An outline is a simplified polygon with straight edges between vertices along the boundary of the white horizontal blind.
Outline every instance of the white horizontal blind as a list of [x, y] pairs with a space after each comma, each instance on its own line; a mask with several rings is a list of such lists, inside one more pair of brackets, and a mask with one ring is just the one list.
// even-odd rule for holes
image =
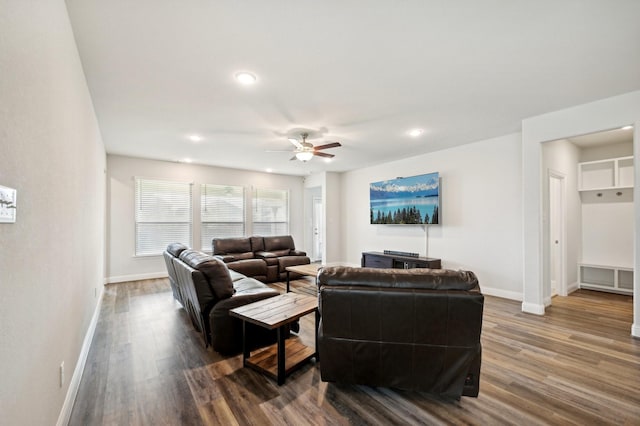
[[210, 250], [213, 238], [243, 237], [245, 234], [245, 196], [244, 187], [238, 186], [206, 184], [201, 184], [201, 246], [202, 250]]
[[258, 235], [266, 236], [285, 235], [289, 234], [289, 190], [267, 189], [255, 188], [253, 194], [253, 234]]
[[160, 255], [170, 243], [179, 242], [191, 247], [192, 223], [192, 187], [191, 183], [187, 183], [135, 178], [135, 200], [136, 242], [135, 255]]

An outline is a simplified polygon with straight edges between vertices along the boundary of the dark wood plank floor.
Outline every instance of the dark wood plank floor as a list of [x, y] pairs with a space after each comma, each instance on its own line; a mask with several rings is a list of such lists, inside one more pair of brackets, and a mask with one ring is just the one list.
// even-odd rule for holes
[[[480, 394], [478, 398], [463, 397], [459, 402], [442, 401], [421, 393], [323, 383], [320, 378], [318, 365], [310, 363], [290, 376], [282, 388], [255, 371], [241, 368], [241, 356], [224, 357], [203, 346], [202, 339], [193, 329], [183, 309], [172, 298], [167, 279], [107, 285], [98, 325], [71, 418], [70, 425], [233, 425], [434, 424], [525, 425], [548, 424], [607, 424], [640, 425], [640, 341], [631, 337], [632, 297], [581, 290], [566, 298], [557, 297], [545, 317], [522, 314], [519, 302], [486, 296], [482, 339], [483, 347]], [[313, 314], [303, 318], [300, 340], [313, 345]], [[314, 294], [315, 288], [305, 279], [293, 282], [294, 291]]]

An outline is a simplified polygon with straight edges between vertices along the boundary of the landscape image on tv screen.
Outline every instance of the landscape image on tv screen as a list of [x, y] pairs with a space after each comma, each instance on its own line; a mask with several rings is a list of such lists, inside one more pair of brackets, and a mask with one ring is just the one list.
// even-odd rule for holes
[[426, 174], [403, 178], [399, 178], [370, 183], [370, 224], [439, 224], [439, 172]]

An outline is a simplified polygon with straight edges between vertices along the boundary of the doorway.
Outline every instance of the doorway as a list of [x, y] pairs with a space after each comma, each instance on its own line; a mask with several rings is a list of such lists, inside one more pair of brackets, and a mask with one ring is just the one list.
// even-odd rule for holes
[[566, 275], [566, 256], [565, 252], [566, 240], [565, 223], [566, 219], [565, 182], [565, 176], [563, 173], [549, 169], [549, 247], [548, 247], [549, 259], [550, 297], [559, 295], [567, 296]]
[[314, 196], [312, 199], [312, 262], [322, 262], [324, 228], [323, 223], [323, 202], [321, 197]]

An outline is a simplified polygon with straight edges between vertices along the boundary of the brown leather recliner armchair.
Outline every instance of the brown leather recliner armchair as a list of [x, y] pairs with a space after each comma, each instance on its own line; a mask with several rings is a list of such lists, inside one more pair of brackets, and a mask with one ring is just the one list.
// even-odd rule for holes
[[321, 377], [323, 381], [338, 382], [423, 391], [449, 398], [478, 395], [481, 358], [481, 345], [480, 340], [484, 297], [481, 293], [475, 273], [467, 271], [416, 269], [407, 270], [339, 267], [325, 267], [318, 274], [320, 322], [318, 338]]

